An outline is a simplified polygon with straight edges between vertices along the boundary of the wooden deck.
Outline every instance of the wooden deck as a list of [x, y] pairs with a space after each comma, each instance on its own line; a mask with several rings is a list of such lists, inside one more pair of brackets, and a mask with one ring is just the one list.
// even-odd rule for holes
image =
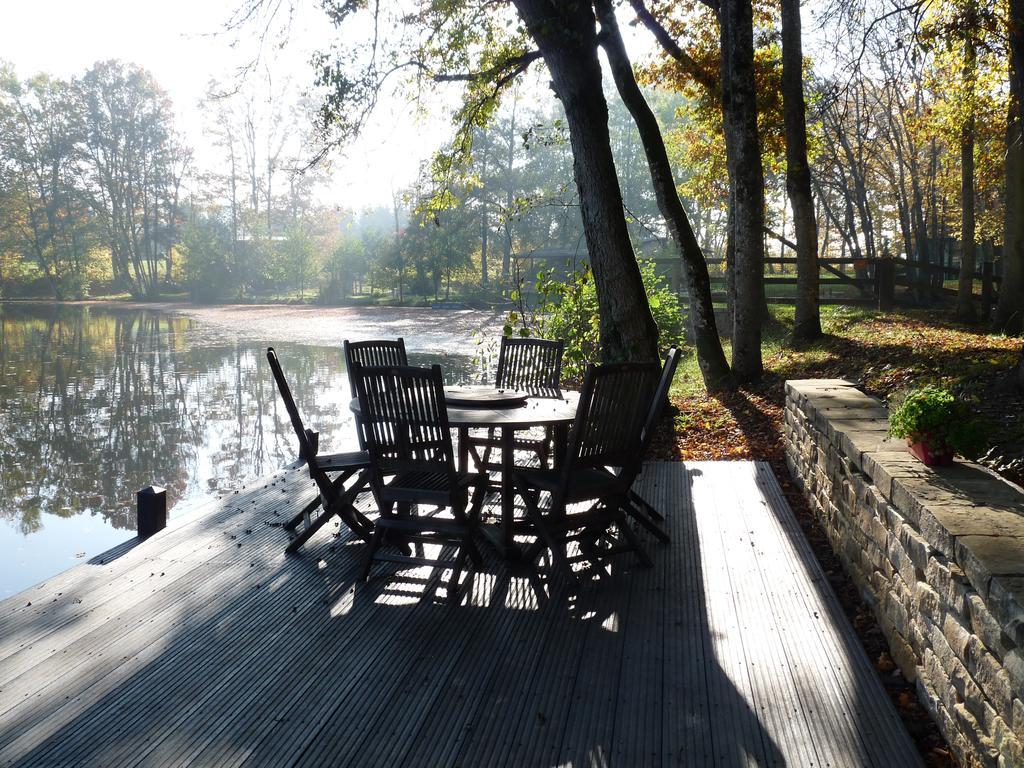
[[494, 561], [474, 579], [462, 606], [444, 604], [444, 576], [424, 568], [392, 576], [380, 565], [366, 585], [355, 582], [361, 546], [323, 529], [299, 556], [284, 556], [285, 535], [278, 524], [310, 489], [303, 471], [285, 470], [102, 564], [87, 563], [0, 604], [0, 765], [67, 765], [596, 766], [722, 765], [911, 766], [920, 760], [793, 518], [768, 467], [747, 462], [649, 464], [639, 487], [644, 496], [668, 513], [672, 545], [649, 545], [656, 567], [645, 570], [626, 554], [609, 577], [587, 585], [576, 599], [545, 595], [541, 580]]

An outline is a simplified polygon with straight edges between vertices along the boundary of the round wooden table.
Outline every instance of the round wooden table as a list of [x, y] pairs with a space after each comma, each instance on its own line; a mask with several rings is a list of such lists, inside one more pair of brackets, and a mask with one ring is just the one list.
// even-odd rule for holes
[[[485, 528], [485, 532], [505, 557], [516, 557], [520, 551], [514, 540], [514, 489], [511, 476], [514, 465], [515, 432], [536, 427], [553, 427], [555, 448], [554, 457], [556, 465], [566, 446], [568, 430], [576, 415], [579, 393], [572, 391], [559, 390], [541, 395], [531, 395], [523, 402], [515, 405], [494, 407], [488, 405], [468, 406], [461, 404], [448, 404], [447, 411], [449, 425], [459, 431], [459, 471], [468, 471], [468, 448], [466, 438], [469, 429], [495, 429], [499, 433], [501, 453], [501, 522], [496, 536]], [[358, 399], [352, 399], [350, 408], [354, 413], [359, 414]], [[480, 391], [489, 390], [493, 391], [493, 387], [479, 386]], [[458, 387], [462, 391], [468, 387]]]

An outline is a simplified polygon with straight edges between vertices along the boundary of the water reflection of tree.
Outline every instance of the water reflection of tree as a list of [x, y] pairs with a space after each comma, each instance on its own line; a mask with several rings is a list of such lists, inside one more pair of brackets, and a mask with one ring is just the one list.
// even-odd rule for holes
[[[118, 528], [134, 528], [134, 491], [153, 482], [170, 488], [171, 499], [202, 497], [263, 475], [294, 459], [295, 446], [285, 412], [281, 409], [260, 347], [233, 343], [209, 346], [209, 329], [203, 329], [204, 344], [193, 343], [191, 320], [158, 312], [53, 306], [0, 305], [0, 515], [27, 533], [40, 528], [43, 512], [57, 515], [96, 514]], [[278, 344], [297, 401], [306, 419], [323, 432], [324, 446], [340, 449], [352, 440], [346, 378], [339, 349]], [[470, 372], [469, 358], [449, 357], [443, 360], [448, 380], [465, 380]], [[437, 356], [413, 355], [412, 364], [436, 362]]]

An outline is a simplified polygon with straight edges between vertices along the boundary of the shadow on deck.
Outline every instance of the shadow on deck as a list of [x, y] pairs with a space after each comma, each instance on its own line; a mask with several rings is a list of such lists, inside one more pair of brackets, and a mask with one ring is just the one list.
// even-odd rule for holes
[[394, 573], [379, 565], [367, 585], [356, 581], [362, 546], [326, 527], [296, 556], [283, 556], [285, 537], [278, 523], [313, 490], [301, 469], [282, 472], [103, 564], [83, 565], [0, 604], [0, 765], [401, 765], [405, 766], [918, 765], [917, 755], [767, 467], [750, 462], [649, 464], [638, 488], [667, 515], [672, 545], [648, 544], [656, 567], [644, 570], [628, 554], [571, 600], [541, 575], [493, 560], [468, 583], [462, 606], [445, 604], [445, 573], [423, 568]]

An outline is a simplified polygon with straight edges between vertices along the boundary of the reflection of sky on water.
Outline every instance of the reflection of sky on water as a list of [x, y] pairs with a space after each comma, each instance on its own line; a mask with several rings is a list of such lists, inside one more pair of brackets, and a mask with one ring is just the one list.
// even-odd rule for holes
[[[151, 483], [168, 487], [173, 516], [217, 492], [231, 489], [295, 460], [294, 436], [263, 356], [266, 342], [276, 347], [307, 426], [320, 430], [322, 450], [337, 451], [354, 445], [347, 381], [340, 347], [296, 344], [267, 331], [267, 342], [234, 341], [239, 335], [220, 323], [214, 328], [194, 319], [146, 310], [0, 304], [0, 554], [0, 597], [12, 594], [129, 538], [134, 530], [134, 491]], [[411, 354], [412, 364], [442, 363], [450, 381], [465, 380], [471, 368], [472, 342], [452, 335], [447, 353]], [[330, 332], [338, 334], [336, 318]]]

